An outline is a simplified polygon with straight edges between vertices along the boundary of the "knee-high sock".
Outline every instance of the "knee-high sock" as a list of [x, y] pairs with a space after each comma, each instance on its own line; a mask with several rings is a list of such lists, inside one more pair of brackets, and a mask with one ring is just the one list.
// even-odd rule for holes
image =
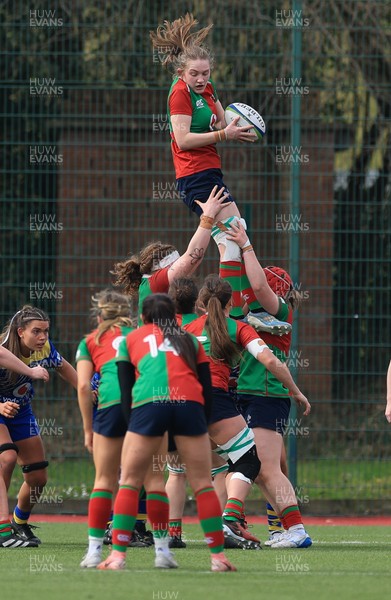
[[267, 512], [268, 526], [269, 534], [274, 534], [272, 533], [283, 531], [283, 526], [281, 521], [277, 513], [272, 506], [268, 503], [266, 504]]
[[244, 503], [240, 500], [236, 498], [228, 498], [223, 513], [223, 518], [234, 521], [239, 521], [243, 512], [244, 507]]
[[164, 492], [154, 492], [152, 491], [147, 493], [147, 512], [149, 521], [150, 521], [154, 537], [164, 537], [168, 535], [169, 507], [168, 495]]
[[224, 551], [224, 536], [222, 526], [221, 507], [217, 496], [213, 488], [206, 487], [196, 492], [197, 511], [201, 526], [204, 532], [205, 539], [212, 554], [217, 554]]
[[290, 529], [291, 527], [299, 525], [303, 525], [301, 514], [299, 509], [297, 505], [292, 505], [285, 508], [281, 513], [280, 518], [283, 525], [286, 530]]
[[168, 533], [169, 511], [169, 502], [167, 494], [161, 491], [154, 492], [152, 491], [147, 493], [147, 511], [149, 520], [152, 528], [156, 554], [160, 551], [168, 551], [168, 546], [169, 540]]
[[133, 532], [137, 514], [138, 506], [139, 492], [140, 491], [130, 486], [120, 486], [114, 505], [114, 513], [112, 537], [113, 549], [125, 553]]
[[261, 310], [261, 306], [256, 297], [252, 288], [246, 272], [245, 265], [243, 261], [241, 264], [241, 291], [243, 299], [245, 300], [248, 306], [251, 311]]
[[92, 491], [90, 498], [88, 509], [88, 535], [98, 538], [103, 538], [107, 522], [109, 519], [111, 510], [113, 493], [109, 490], [95, 488]]
[[230, 313], [233, 318], [238, 318], [243, 317], [241, 287], [241, 261], [220, 262], [219, 273], [220, 277], [228, 281], [232, 288], [232, 307]]

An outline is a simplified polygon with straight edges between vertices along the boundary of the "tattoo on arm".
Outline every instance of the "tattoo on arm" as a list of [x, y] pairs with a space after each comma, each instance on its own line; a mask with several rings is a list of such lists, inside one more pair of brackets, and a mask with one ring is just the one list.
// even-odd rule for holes
[[190, 254], [191, 260], [192, 258], [191, 263], [192, 265], [202, 260], [204, 253], [204, 248], [195, 248]]

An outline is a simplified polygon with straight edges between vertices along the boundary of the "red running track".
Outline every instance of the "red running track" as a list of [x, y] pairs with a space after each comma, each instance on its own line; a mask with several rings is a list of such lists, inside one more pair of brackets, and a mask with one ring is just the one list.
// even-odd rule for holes
[[[372, 516], [356, 517], [342, 516], [320, 517], [310, 517], [304, 516], [303, 519], [305, 524], [309, 526], [313, 525], [336, 526], [391, 526], [391, 516]], [[69, 522], [78, 523], [87, 523], [87, 515], [50, 515], [32, 514], [31, 522], [52, 522], [65, 523]], [[267, 526], [266, 517], [253, 517], [249, 516], [247, 521], [251, 524], [263, 524]], [[198, 517], [184, 517], [184, 523], [193, 524], [198, 523]]]

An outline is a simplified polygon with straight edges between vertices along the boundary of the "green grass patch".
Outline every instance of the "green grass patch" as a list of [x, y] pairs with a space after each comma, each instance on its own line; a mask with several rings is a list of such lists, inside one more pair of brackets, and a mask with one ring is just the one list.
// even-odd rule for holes
[[[95, 475], [95, 471], [92, 458], [88, 459], [73, 459], [61, 460], [49, 459], [48, 478], [48, 482], [46, 488], [50, 492], [50, 496], [57, 496], [62, 498], [60, 502], [68, 499], [79, 500], [88, 500], [93, 484]], [[16, 467], [9, 491], [9, 497], [16, 498], [18, 491], [23, 480], [21, 474]]]
[[[298, 483], [295, 491], [300, 501], [305, 504], [317, 500], [353, 500], [389, 499], [391, 495], [391, 468], [390, 461], [378, 461], [362, 460], [358, 461], [334, 459], [317, 460], [298, 463]], [[50, 490], [50, 496], [60, 496], [63, 501], [68, 499], [77, 500], [87, 500], [91, 491], [94, 479], [94, 468], [92, 459], [83, 459], [51, 460], [49, 468], [49, 478], [47, 486]], [[10, 497], [15, 498], [22, 482], [22, 475], [16, 468], [10, 489]], [[262, 499], [258, 486], [253, 486], [249, 496], [251, 500]], [[188, 497], [192, 497], [192, 492], [188, 488]]]
[[[42, 523], [38, 532], [43, 544], [38, 549], [0, 550], [2, 578], [2, 588], [5, 592], [5, 597], [20, 600], [70, 600], [74, 598], [81, 600], [119, 599], [130, 598], [137, 600], [230, 600], [262, 598], [269, 600], [301, 600], [305, 597], [314, 597], [318, 600], [337, 598], [356, 600], [381, 597], [390, 591], [391, 581], [389, 562], [389, 550], [391, 543], [391, 529], [378, 527], [312, 527], [309, 532], [314, 540], [313, 547], [303, 550], [274, 550], [267, 548], [257, 551], [227, 550], [228, 557], [238, 568], [238, 573], [210, 573], [209, 551], [202, 540], [201, 528], [197, 525], [184, 525], [184, 535], [188, 542], [187, 548], [175, 551], [180, 568], [176, 570], [158, 570], [153, 568], [154, 548], [128, 550], [126, 571], [120, 572], [104, 572], [79, 568], [79, 563], [85, 551], [87, 534], [86, 525], [69, 522], [64, 524]], [[252, 530], [264, 540], [267, 535], [266, 526], [258, 525]], [[105, 547], [104, 556], [109, 552]]]
[[298, 483], [297, 496], [308, 494], [310, 501], [317, 500], [343, 500], [352, 499], [359, 500], [382, 499], [389, 499], [391, 491], [391, 468], [390, 461], [368, 460], [352, 461], [328, 458], [324, 460], [307, 461], [298, 463]]

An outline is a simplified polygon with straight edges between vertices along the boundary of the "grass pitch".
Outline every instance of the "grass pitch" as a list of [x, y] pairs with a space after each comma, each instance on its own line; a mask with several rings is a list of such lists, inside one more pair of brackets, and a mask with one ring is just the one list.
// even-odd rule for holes
[[[251, 600], [260, 598], [267, 600], [301, 600], [306, 597], [321, 600], [357, 600], [378, 598], [389, 594], [391, 587], [390, 557], [391, 529], [383, 527], [342, 527], [336, 526], [310, 527], [309, 532], [314, 542], [311, 548], [303, 550], [274, 550], [267, 548], [257, 551], [230, 550], [226, 554], [238, 569], [238, 573], [210, 573], [209, 550], [202, 540], [201, 528], [197, 525], [184, 525], [184, 537], [188, 542], [188, 548], [174, 552], [181, 568], [174, 570], [158, 570], [153, 568], [154, 548], [128, 550], [127, 566], [124, 572], [103, 572], [78, 568], [86, 548], [87, 528], [85, 524], [73, 523], [71, 516], [68, 523], [42, 523], [37, 533], [43, 542], [38, 549], [0, 550], [1, 598], [9, 600], [124, 600]], [[252, 531], [263, 539], [267, 537], [266, 527], [258, 524]]]

